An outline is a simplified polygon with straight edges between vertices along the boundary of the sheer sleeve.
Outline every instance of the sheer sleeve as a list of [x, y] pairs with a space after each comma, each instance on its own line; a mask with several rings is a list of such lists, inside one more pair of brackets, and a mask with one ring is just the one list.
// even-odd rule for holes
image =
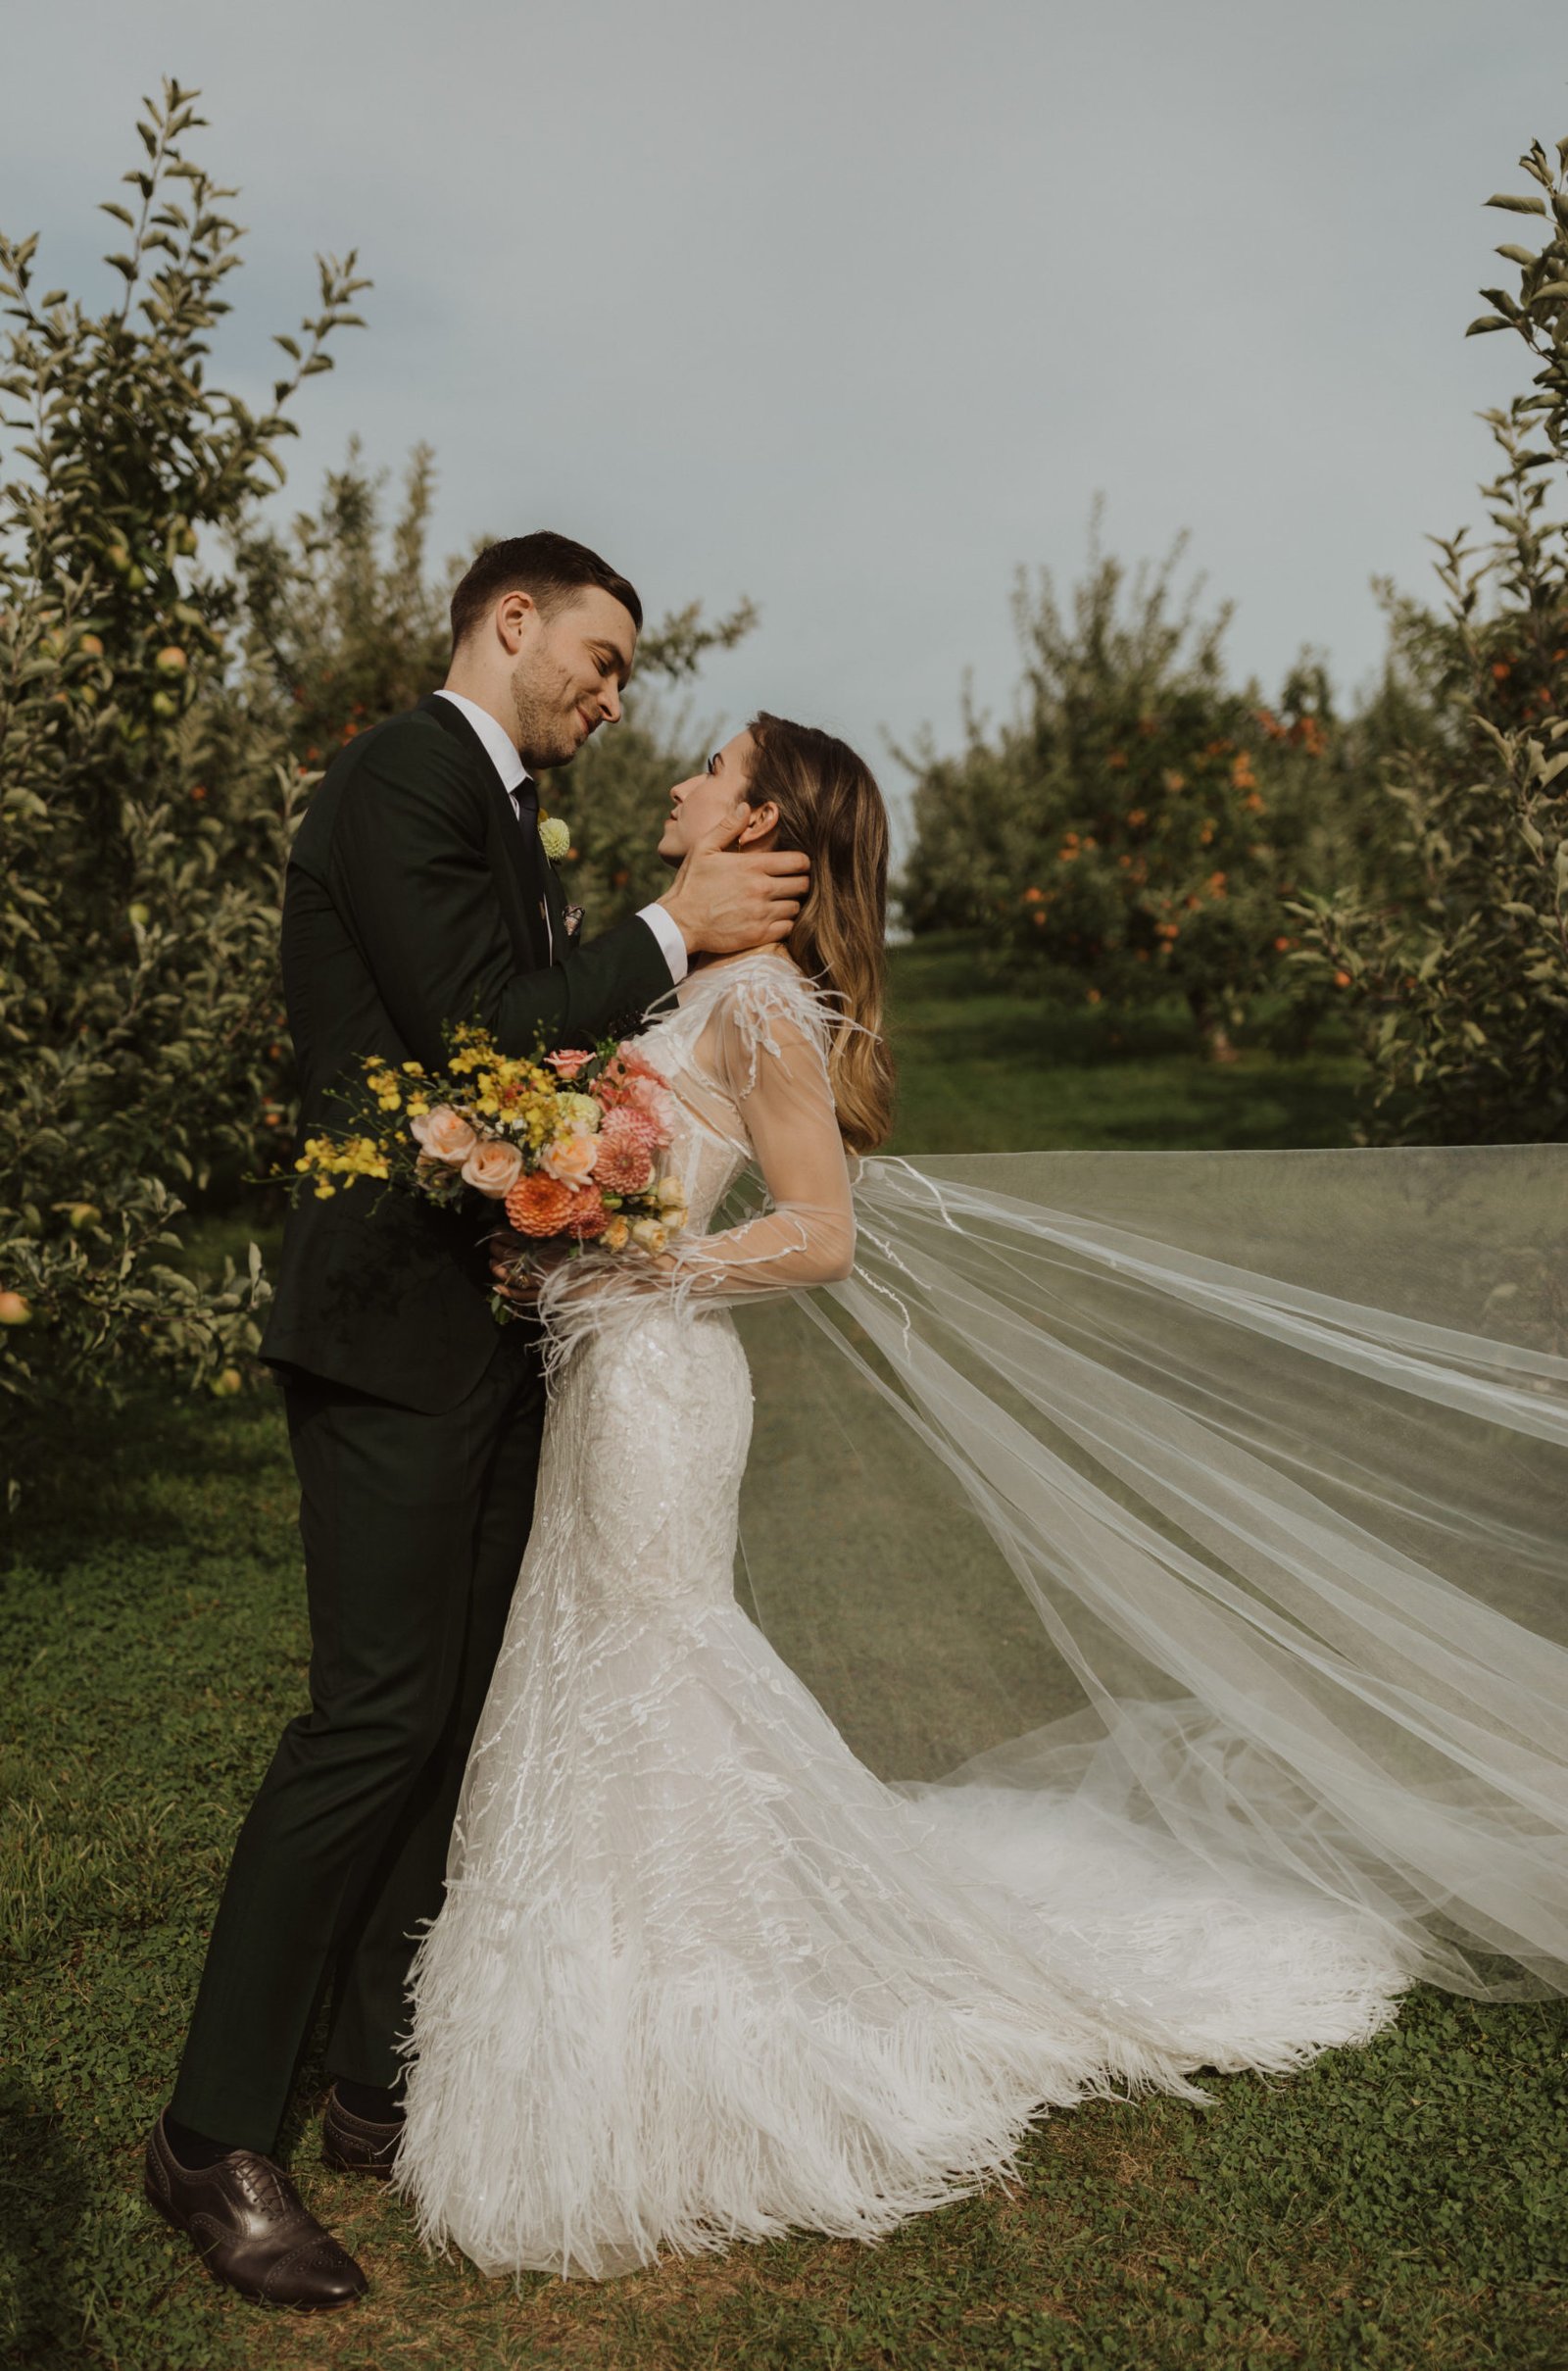
[[855, 1215], [847, 1160], [838, 1125], [821, 1032], [799, 1016], [758, 1013], [754, 1004], [739, 999], [722, 1005], [698, 1047], [699, 1063], [738, 1112], [768, 1198], [768, 1210], [742, 1225], [709, 1235], [676, 1240], [671, 1275], [680, 1287], [707, 1298], [794, 1289], [848, 1278], [854, 1265]]
[[729, 1140], [765, 1188], [766, 1208], [742, 1223], [710, 1233], [676, 1233], [655, 1258], [589, 1253], [561, 1263], [541, 1280], [538, 1308], [553, 1341], [552, 1363], [586, 1333], [601, 1331], [659, 1296], [674, 1307], [737, 1302], [845, 1280], [853, 1270], [856, 1239], [853, 1190], [826, 1063], [831, 1016], [810, 985], [781, 963], [739, 969], [719, 997], [678, 1083], [678, 1097], [708, 1129]]

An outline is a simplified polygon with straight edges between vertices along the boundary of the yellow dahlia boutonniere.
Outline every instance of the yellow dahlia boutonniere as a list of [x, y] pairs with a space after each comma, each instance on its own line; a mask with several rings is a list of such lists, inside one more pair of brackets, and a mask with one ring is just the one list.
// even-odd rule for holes
[[541, 814], [539, 820], [539, 837], [546, 857], [554, 864], [559, 864], [570, 854], [571, 838], [569, 828], [564, 820]]

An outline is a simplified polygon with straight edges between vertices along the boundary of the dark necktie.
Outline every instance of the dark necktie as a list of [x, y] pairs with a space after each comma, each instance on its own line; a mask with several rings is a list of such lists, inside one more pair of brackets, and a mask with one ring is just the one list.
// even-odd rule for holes
[[[508, 792], [521, 826], [532, 842], [537, 842], [539, 802], [538, 788], [533, 778], [526, 776]], [[540, 915], [545, 928], [550, 960], [554, 962], [554, 931], [547, 898], [541, 898], [539, 905]]]

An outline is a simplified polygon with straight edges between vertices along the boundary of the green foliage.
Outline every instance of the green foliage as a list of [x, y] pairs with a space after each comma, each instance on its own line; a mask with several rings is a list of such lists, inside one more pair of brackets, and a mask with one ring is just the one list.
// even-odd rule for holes
[[309, 2060], [285, 2148], [307, 2198], [363, 2257], [375, 2284], [365, 2304], [325, 2325], [261, 2312], [219, 2291], [140, 2200], [139, 2145], [168, 2091], [231, 1838], [283, 1721], [307, 1703], [307, 1645], [287, 1448], [274, 1403], [136, 1403], [48, 1497], [28, 1501], [9, 1596], [0, 1866], [0, 1942], [8, 2014], [0, 2212], [0, 2358], [44, 2371], [287, 2371], [328, 2359], [341, 2370], [704, 2371], [717, 2361], [760, 2371], [1171, 2371], [1180, 2366], [1303, 2365], [1307, 2371], [1555, 2371], [1568, 2357], [1568, 2014], [1563, 2005], [1488, 2008], [1421, 1993], [1374, 2048], [1332, 2054], [1293, 2081], [1211, 2080], [1214, 2105], [1106, 2100], [1052, 2117], [1026, 2149], [1017, 2186], [916, 2220], [874, 2248], [805, 2237], [603, 2284], [485, 2281], [462, 2259], [426, 2256], [407, 2207], [373, 2185], [326, 2173], [309, 2121], [323, 2085], [318, 2058]]
[[1471, 334], [1513, 328], [1539, 363], [1530, 393], [1485, 415], [1498, 454], [1497, 474], [1482, 489], [1493, 532], [1478, 552], [1465, 531], [1438, 544], [1444, 615], [1432, 620], [1404, 611], [1407, 645], [1425, 670], [1436, 713], [1425, 733], [1385, 769], [1404, 883], [1391, 896], [1353, 887], [1308, 903], [1300, 968], [1313, 981], [1333, 973], [1349, 991], [1372, 1079], [1366, 1133], [1374, 1140], [1429, 1142], [1558, 1140], [1568, 1131], [1568, 725], [1562, 697], [1568, 652], [1568, 529], [1546, 510], [1568, 481], [1568, 137], [1552, 163], [1538, 142], [1520, 161], [1542, 193], [1490, 199], [1506, 212], [1544, 219], [1547, 237], [1538, 249], [1509, 243], [1496, 250], [1518, 272], [1518, 298], [1499, 288], [1483, 291], [1494, 311], [1471, 324]]
[[285, 536], [268, 522], [252, 522], [238, 547], [237, 565], [244, 588], [254, 685], [268, 684], [276, 727], [301, 770], [318, 770], [364, 726], [408, 709], [444, 678], [450, 654], [448, 600], [464, 561], [451, 561], [439, 578], [432, 570], [428, 541], [435, 473], [431, 449], [416, 447], [406, 471], [399, 508], [386, 522], [384, 478], [366, 471], [356, 440], [341, 470], [328, 473], [318, 509], [298, 516]]
[[[320, 311], [279, 343], [288, 365], [260, 415], [212, 381], [210, 348], [241, 239], [220, 187], [184, 154], [195, 95], [171, 82], [138, 126], [146, 161], [125, 177], [136, 203], [107, 208], [126, 233], [119, 303], [101, 315], [34, 284], [35, 239], [0, 242], [0, 285], [10, 300], [0, 390], [17, 442], [0, 495], [0, 820], [6, 871], [0, 910], [0, 1037], [8, 1069], [0, 1112], [0, 1364], [11, 1480], [32, 1463], [53, 1421], [144, 1369], [237, 1389], [263, 1285], [258, 1267], [198, 1279], [178, 1255], [181, 1207], [273, 1163], [293, 1117], [275, 950], [282, 869], [302, 798], [334, 751], [368, 723], [411, 705], [445, 674], [448, 596], [463, 560], [434, 571], [427, 552], [433, 460], [417, 449], [390, 523], [381, 484], [352, 448], [316, 508], [279, 531], [262, 505], [282, 481], [290, 404], [304, 380], [331, 367], [328, 340], [357, 321], [355, 259], [320, 262]], [[628, 722], [561, 785], [581, 848], [569, 889], [604, 922], [665, 885], [652, 849], [669, 784], [691, 770], [685, 719], [640, 692]], [[710, 626], [694, 605], [644, 638], [642, 676], [680, 685], [753, 622], [749, 605]]]
[[281, 345], [289, 364], [260, 416], [211, 381], [208, 357], [240, 240], [220, 188], [183, 153], [195, 96], [171, 81], [138, 125], [146, 162], [124, 177], [136, 203], [108, 205], [126, 241], [108, 261], [124, 283], [118, 305], [96, 316], [59, 290], [34, 293], [35, 238], [0, 241], [0, 287], [8, 298], [0, 416], [17, 438], [0, 494], [0, 1034], [6, 1072], [0, 1116], [0, 1376], [13, 1479], [33, 1454], [36, 1427], [142, 1367], [237, 1388], [235, 1358], [252, 1340], [256, 1275], [196, 1283], [169, 1260], [181, 1195], [255, 1157], [258, 1119], [276, 1070], [281, 1016], [274, 968], [279, 875], [300, 776], [272, 717], [239, 577], [222, 557], [281, 474], [288, 406], [304, 380], [331, 367], [326, 341], [353, 321], [354, 261], [320, 263], [320, 311]]
[[1335, 778], [1334, 722], [1323, 670], [1306, 661], [1292, 673], [1277, 714], [1225, 683], [1219, 650], [1229, 612], [1201, 620], [1193, 596], [1178, 606], [1172, 588], [1181, 543], [1160, 567], [1129, 578], [1121, 563], [1098, 549], [1098, 517], [1088, 572], [1063, 611], [1048, 573], [1018, 582], [1013, 609], [1026, 670], [1014, 717], [994, 732], [970, 710], [962, 754], [942, 759], [928, 742], [904, 760], [913, 767], [915, 841], [901, 895], [912, 930], [978, 927], [1003, 956], [1080, 982], [1079, 994], [1121, 1007], [1178, 992], [1213, 1052], [1229, 1053], [1229, 1036], [1276, 977], [1290, 943], [1280, 904], [1322, 861], [1344, 788]]

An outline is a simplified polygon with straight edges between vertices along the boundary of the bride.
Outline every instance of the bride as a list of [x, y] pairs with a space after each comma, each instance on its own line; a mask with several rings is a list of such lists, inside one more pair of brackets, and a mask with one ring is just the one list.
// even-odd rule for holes
[[[1002, 1192], [964, 1166], [869, 1161], [888, 1132], [893, 1073], [881, 1032], [887, 817], [871, 772], [829, 735], [761, 715], [675, 793], [661, 852], [672, 858], [728, 818], [745, 846], [805, 849], [813, 885], [790, 944], [707, 963], [637, 1042], [665, 1081], [688, 1227], [646, 1262], [586, 1256], [552, 1272], [540, 1296], [554, 1375], [535, 1523], [465, 1785], [442, 1909], [417, 1952], [399, 2179], [427, 2234], [490, 2271], [612, 2276], [658, 2257], [803, 2229], [869, 2240], [1005, 2172], [1034, 2118], [1092, 2097], [1156, 2090], [1200, 2099], [1200, 2069], [1284, 2071], [1378, 2033], [1417, 1976], [1482, 1991], [1562, 1981], [1568, 1944], [1560, 1537], [1568, 1365], [1554, 1344], [1496, 1338], [1506, 1300], [1477, 1253], [1459, 1300], [1485, 1323], [1441, 1324], [1390, 1275], [1391, 1243], [1467, 1237], [1494, 1180], [1451, 1154], [1441, 1191], [1395, 1156], [1280, 1156], [1357, 1178], [1369, 1305], [1304, 1283], [1321, 1197], [1308, 1193], [1266, 1259], [1268, 1195], [1232, 1196], [1216, 1258], [1209, 1202], [1170, 1170], [1151, 1210], [1042, 1196], [1024, 1156]], [[875, 1775], [735, 1595], [737, 1537], [754, 1398], [736, 1316], [815, 1286], [797, 1311], [821, 1352], [908, 1445], [908, 1491], [949, 1482], [973, 1533], [958, 1564], [946, 1532], [924, 1587], [945, 1617], [988, 1561], [1014, 1602], [1005, 1662], [1054, 1661], [1076, 1700], [935, 1784]], [[815, 1478], [751, 1477], [789, 1501], [779, 1603], [831, 1563], [850, 1631], [886, 1588], [860, 1479], [840, 1490], [825, 1444]], [[921, 1675], [906, 1624], [895, 1644], [894, 1728]], [[748, 1172], [766, 1185], [761, 1207], [706, 1232]], [[1512, 1165], [1500, 1181], [1515, 1205], [1563, 1173]], [[1356, 1280], [1343, 1210], [1324, 1256]]]

